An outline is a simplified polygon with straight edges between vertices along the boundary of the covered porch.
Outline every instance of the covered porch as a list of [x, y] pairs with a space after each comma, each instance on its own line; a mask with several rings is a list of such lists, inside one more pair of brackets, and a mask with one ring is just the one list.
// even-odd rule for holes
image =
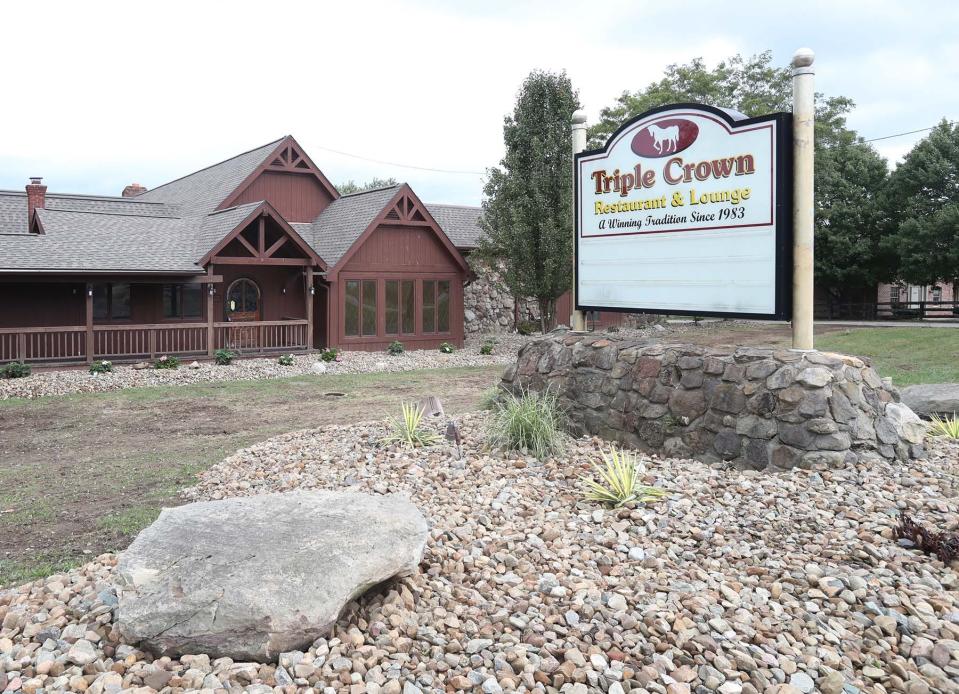
[[321, 260], [295, 235], [291, 236], [269, 209], [260, 209], [215, 247], [202, 262], [206, 274], [183, 275], [107, 274], [1, 277], [0, 286], [5, 309], [0, 316], [0, 362], [23, 361], [39, 364], [91, 363], [96, 360], [137, 361], [167, 355], [198, 358], [212, 357], [218, 349], [228, 349], [241, 356], [308, 351], [314, 347], [315, 314], [325, 327], [325, 305], [315, 305], [315, 268], [326, 269]]

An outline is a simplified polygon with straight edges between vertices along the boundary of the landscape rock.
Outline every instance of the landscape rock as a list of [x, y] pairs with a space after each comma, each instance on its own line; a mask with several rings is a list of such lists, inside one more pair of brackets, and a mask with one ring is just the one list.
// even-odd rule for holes
[[951, 416], [959, 413], [959, 383], [945, 383], [941, 384], [923, 384], [906, 386], [900, 389], [902, 402], [918, 415], [928, 418], [935, 414], [941, 416]]
[[502, 386], [514, 392], [551, 390], [559, 398], [574, 433], [596, 434], [620, 444], [672, 456], [695, 457], [706, 462], [727, 461], [742, 469], [786, 469], [799, 465], [819, 469], [844, 465], [863, 455], [902, 460], [922, 456], [925, 426], [899, 399], [899, 393], [860, 358], [815, 352], [801, 353], [754, 347], [729, 350], [679, 343], [667, 343], [639, 335], [584, 335], [558, 330], [528, 343], [518, 355], [517, 363], [503, 375]]
[[283, 651], [302, 649], [328, 632], [346, 603], [380, 582], [416, 571], [426, 543], [427, 524], [420, 512], [406, 500], [395, 496], [372, 496], [353, 492], [301, 491], [191, 504], [165, 510], [122, 554], [118, 569], [118, 627], [125, 640], [162, 655], [200, 653], [239, 660], [273, 660]]

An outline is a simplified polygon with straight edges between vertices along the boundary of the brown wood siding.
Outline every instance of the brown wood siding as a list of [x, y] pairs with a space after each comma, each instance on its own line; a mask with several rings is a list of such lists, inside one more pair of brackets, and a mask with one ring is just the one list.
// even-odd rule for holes
[[331, 203], [332, 198], [313, 175], [294, 173], [263, 171], [235, 201], [234, 206], [264, 200], [268, 202], [289, 222], [311, 222]]
[[[328, 309], [330, 335], [335, 336], [333, 343], [344, 349], [376, 351], [383, 350], [394, 340], [400, 340], [407, 349], [435, 349], [445, 341], [461, 348], [464, 338], [463, 291], [465, 272], [437, 238], [435, 231], [428, 227], [384, 224], [373, 230], [339, 272], [330, 287]], [[345, 287], [348, 280], [376, 280], [377, 330], [375, 336], [345, 336]], [[386, 280], [414, 280], [414, 334], [390, 335], [386, 333], [385, 300], [385, 284]], [[449, 331], [428, 333], [422, 331], [423, 280], [450, 281], [450, 300]]]
[[360, 271], [401, 269], [407, 272], [458, 272], [459, 268], [439, 241], [431, 229], [420, 227], [384, 226], [377, 227], [346, 264], [343, 271]]
[[60, 326], [72, 326], [83, 325], [85, 321], [85, 285], [81, 283], [51, 283], [47, 284], [33, 283], [0, 283], [0, 328]]

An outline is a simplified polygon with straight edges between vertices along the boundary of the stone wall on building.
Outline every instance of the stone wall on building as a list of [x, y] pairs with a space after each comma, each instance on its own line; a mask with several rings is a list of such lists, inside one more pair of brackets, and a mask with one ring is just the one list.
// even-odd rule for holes
[[708, 461], [726, 460], [741, 468], [768, 469], [841, 465], [868, 458], [904, 459], [922, 456], [923, 424], [900, 400], [898, 391], [880, 378], [873, 368], [857, 357], [817, 352], [802, 353], [779, 349], [742, 347], [733, 351], [610, 336], [578, 335], [559, 330], [520, 349], [517, 362], [504, 373], [503, 386], [513, 391], [552, 389], [567, 411], [573, 434], [591, 433], [638, 449], [658, 451], [673, 457], [693, 457]]

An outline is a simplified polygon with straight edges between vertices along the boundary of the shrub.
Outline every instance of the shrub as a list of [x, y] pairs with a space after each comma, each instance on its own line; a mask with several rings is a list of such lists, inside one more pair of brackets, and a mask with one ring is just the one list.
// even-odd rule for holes
[[388, 434], [382, 439], [382, 443], [400, 443], [412, 448], [429, 446], [437, 442], [440, 437], [434, 432], [426, 430], [423, 423], [424, 410], [414, 403], [402, 404], [402, 418], [398, 419], [391, 417], [387, 418]]
[[492, 355], [494, 350], [495, 341], [492, 339], [488, 339], [483, 342], [480, 348], [479, 353], [482, 355]]
[[214, 360], [217, 365], [230, 365], [237, 355], [229, 349], [219, 349], [214, 352]]
[[295, 362], [293, 353], [288, 355], [281, 355], [278, 359], [278, 364], [282, 366], [294, 366]]
[[332, 362], [338, 360], [339, 350], [335, 348], [328, 348], [320, 351], [320, 357], [322, 361], [327, 362]]
[[517, 326], [517, 331], [520, 335], [527, 336], [531, 335], [540, 329], [537, 323], [530, 321], [521, 321]]
[[666, 495], [665, 491], [659, 488], [639, 484], [640, 475], [644, 471], [633, 452], [619, 451], [613, 445], [608, 453], [602, 452], [603, 464], [593, 463], [593, 471], [600, 481], [584, 476], [580, 478], [585, 485], [585, 500], [599, 502], [617, 508], [632, 502], [653, 502]]
[[452, 344], [448, 342], [443, 342], [439, 347], [439, 352], [446, 354], [451, 354], [454, 352], [454, 348]]
[[399, 355], [404, 353], [405, 349], [404, 345], [398, 340], [393, 340], [390, 344], [387, 349], [388, 354], [395, 356]]
[[491, 447], [506, 450], [526, 451], [538, 458], [542, 459], [562, 451], [562, 429], [565, 419], [558, 402], [558, 398], [548, 390], [544, 392], [523, 391], [520, 397], [511, 392], [497, 399], [488, 429], [487, 439]]
[[180, 364], [179, 358], [175, 356], [167, 356], [162, 356], [154, 362], [154, 369], [177, 369]]
[[94, 361], [90, 366], [88, 371], [92, 374], [99, 374], [112, 372], [113, 370], [112, 362], [105, 360], [98, 361]]
[[935, 555], [947, 566], [959, 558], [959, 533], [953, 532], [931, 530], [923, 526], [908, 515], [900, 514], [899, 524], [894, 531], [894, 536], [897, 541], [913, 546], [924, 552]]
[[954, 439], [959, 439], [959, 417], [955, 413], [950, 417], [943, 418], [937, 415], [933, 415], [928, 429], [929, 435], [936, 437], [944, 437]]
[[0, 370], [0, 374], [5, 378], [10, 379], [27, 377], [31, 374], [32, 370], [31, 366], [22, 361], [15, 361], [7, 364]]

